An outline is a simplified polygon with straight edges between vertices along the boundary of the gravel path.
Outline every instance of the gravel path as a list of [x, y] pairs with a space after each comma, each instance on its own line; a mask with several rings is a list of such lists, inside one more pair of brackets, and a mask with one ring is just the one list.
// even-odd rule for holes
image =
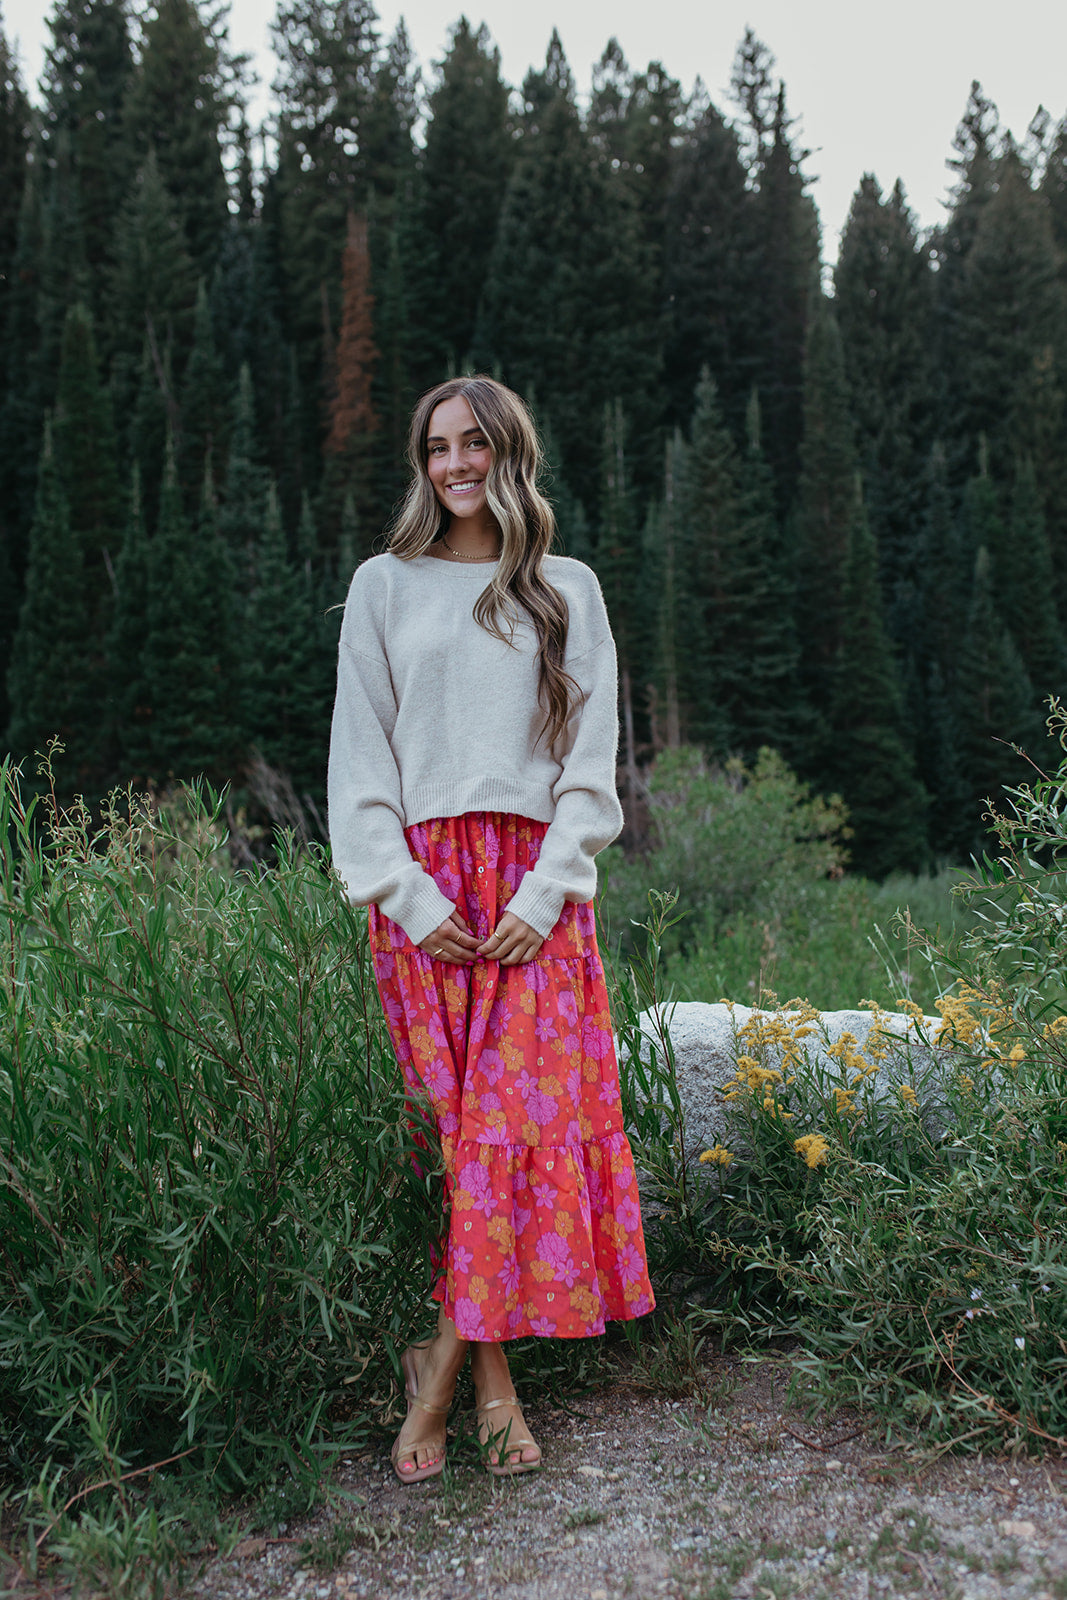
[[320, 1512], [276, 1541], [246, 1538], [227, 1559], [214, 1559], [184, 1591], [200, 1600], [379, 1600], [645, 1600], [779, 1600], [797, 1594], [817, 1600], [910, 1596], [933, 1600], [1067, 1600], [1067, 1463], [949, 1458], [924, 1469], [881, 1447], [876, 1431], [853, 1416], [807, 1421], [783, 1402], [789, 1374], [787, 1361], [744, 1363], [721, 1357], [709, 1365], [700, 1401], [665, 1401], [618, 1386], [583, 1400], [569, 1413], [530, 1404], [526, 1411], [547, 1463], [541, 1472], [509, 1480], [490, 1479], [471, 1450], [451, 1446], [454, 1464], [445, 1478], [418, 1486], [399, 1486], [390, 1471], [386, 1447], [344, 1465], [337, 1486], [363, 1506]]

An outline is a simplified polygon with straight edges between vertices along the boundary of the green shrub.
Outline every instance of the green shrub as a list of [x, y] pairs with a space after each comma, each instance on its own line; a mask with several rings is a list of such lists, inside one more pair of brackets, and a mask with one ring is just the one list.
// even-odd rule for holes
[[[848, 1044], [820, 1075], [804, 1044], [804, 1027], [816, 1025], [798, 1004], [769, 1012], [738, 1044], [735, 1076], [724, 1085], [735, 1133], [713, 1152], [688, 1151], [672, 1095], [669, 1049], [641, 1065], [634, 1033], [623, 1039], [627, 1096], [652, 1073], [635, 1122], [636, 1155], [655, 1182], [647, 1229], [659, 1287], [701, 1325], [748, 1338], [788, 1334], [798, 1341], [797, 1384], [825, 1402], [853, 1401], [882, 1410], [891, 1426], [921, 1426], [932, 1438], [971, 1446], [1067, 1447], [1067, 953], [1067, 756], [1056, 775], [1013, 790], [994, 822], [999, 847], [960, 892], [974, 919], [954, 949], [926, 948], [943, 975], [940, 1024], [928, 1044], [944, 1047], [942, 1061], [898, 1088], [876, 1090], [871, 1058]], [[1050, 723], [1067, 752], [1067, 717], [1055, 703]], [[654, 971], [660, 931], [653, 917], [645, 972]], [[790, 1083], [789, 1041], [806, 1068]], [[921, 1011], [901, 995], [901, 1009]]]
[[192, 797], [187, 815], [169, 821], [132, 796], [114, 797], [103, 826], [93, 833], [85, 815], [24, 803], [17, 771], [0, 768], [0, 925], [3, 929], [0, 1041], [0, 1412], [7, 1477], [28, 1484], [50, 1470], [115, 1479], [173, 1455], [223, 1489], [293, 1474], [312, 1484], [333, 1448], [365, 1434], [391, 1386], [389, 1341], [405, 1338], [418, 1309], [437, 1178], [431, 1156], [416, 1174], [399, 1073], [384, 1034], [368, 960], [364, 915], [349, 906], [319, 849], [297, 855], [281, 841], [277, 870], [252, 875], [229, 871], [217, 808]]
[[732, 918], [755, 909], [762, 920], [774, 924], [805, 887], [841, 870], [845, 858], [846, 814], [840, 798], [813, 797], [774, 750], [762, 749], [752, 769], [732, 760], [723, 768], [709, 768], [700, 750], [687, 747], [658, 754], [648, 778], [651, 848], [640, 858], [628, 861], [616, 847], [604, 852], [602, 909], [611, 937], [629, 954], [633, 949], [632, 927], [644, 920], [649, 890], [677, 892], [679, 915], [664, 932], [666, 953], [708, 945]]

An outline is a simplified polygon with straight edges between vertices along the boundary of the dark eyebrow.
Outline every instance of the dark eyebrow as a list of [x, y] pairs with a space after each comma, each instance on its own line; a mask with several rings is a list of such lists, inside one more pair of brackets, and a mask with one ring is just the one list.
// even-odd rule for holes
[[[475, 434], [484, 434], [484, 430], [479, 427], [473, 427], [463, 431], [461, 437], [465, 438]], [[427, 436], [427, 444], [438, 442], [445, 442], [443, 436]]]

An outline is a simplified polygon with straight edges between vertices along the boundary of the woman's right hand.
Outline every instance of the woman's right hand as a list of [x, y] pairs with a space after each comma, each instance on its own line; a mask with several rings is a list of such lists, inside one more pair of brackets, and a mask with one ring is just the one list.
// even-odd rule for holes
[[458, 911], [453, 911], [451, 915], [417, 947], [433, 958], [454, 963], [468, 963], [474, 961], [479, 942], [470, 932], [464, 920]]

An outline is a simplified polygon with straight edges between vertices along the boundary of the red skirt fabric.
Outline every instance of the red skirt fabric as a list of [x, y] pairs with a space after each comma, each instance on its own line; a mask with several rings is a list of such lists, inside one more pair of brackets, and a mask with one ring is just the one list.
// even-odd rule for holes
[[[606, 1319], [631, 1319], [652, 1309], [634, 1164], [623, 1126], [618, 1075], [604, 974], [597, 946], [592, 904], [569, 903], [533, 961], [513, 967], [479, 958], [471, 966], [434, 960], [411, 943], [401, 928], [372, 905], [369, 918], [372, 959], [390, 1033], [409, 1091], [430, 1101], [444, 1156], [446, 1217], [435, 1295], [465, 1338], [487, 1342], [527, 1336], [586, 1337], [603, 1333]], [[509, 814], [477, 812], [415, 824], [406, 830], [409, 848], [481, 940], [489, 936], [527, 869], [536, 863], [547, 824]]]

